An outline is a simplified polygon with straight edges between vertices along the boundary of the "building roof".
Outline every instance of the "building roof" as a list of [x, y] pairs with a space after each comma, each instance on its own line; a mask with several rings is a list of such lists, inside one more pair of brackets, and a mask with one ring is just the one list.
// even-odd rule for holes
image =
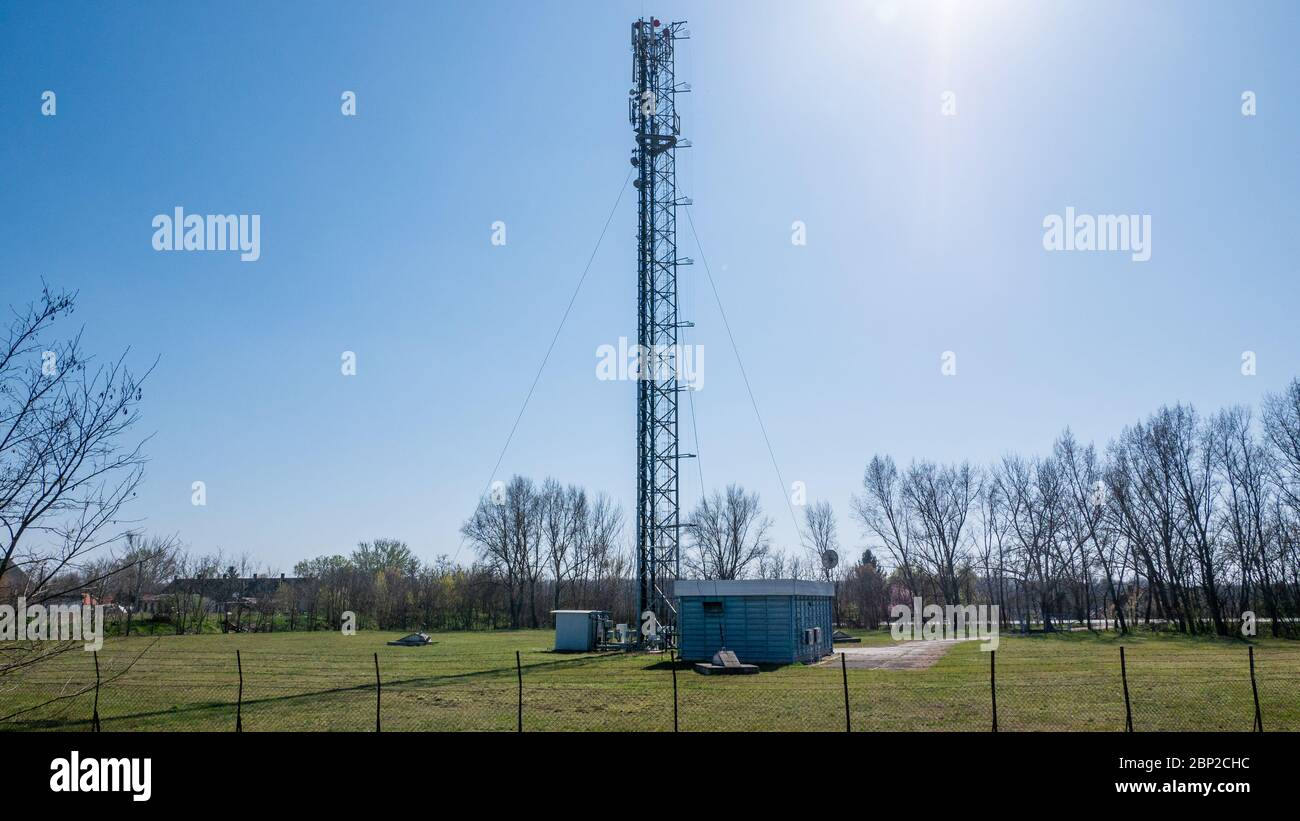
[[0, 588], [7, 588], [13, 592], [18, 593], [24, 591], [29, 582], [28, 574], [15, 564], [11, 563], [0, 578]]
[[244, 598], [268, 597], [275, 594], [280, 588], [304, 583], [301, 577], [260, 576], [238, 577], [225, 576], [201, 578], [176, 578], [162, 588], [161, 593], [169, 595], [179, 593], [198, 593], [213, 599], [226, 601]]
[[700, 596], [776, 596], [790, 595], [830, 597], [834, 595], [834, 585], [829, 582], [789, 579], [760, 579], [758, 580], [677, 580], [672, 583], [672, 595], [677, 597]]

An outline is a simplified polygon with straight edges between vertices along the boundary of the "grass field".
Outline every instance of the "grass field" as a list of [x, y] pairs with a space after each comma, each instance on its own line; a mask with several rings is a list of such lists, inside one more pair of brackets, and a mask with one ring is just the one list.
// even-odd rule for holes
[[[242, 729], [368, 731], [376, 728], [375, 652], [382, 680], [382, 730], [515, 730], [518, 713], [517, 651], [522, 669], [524, 730], [672, 730], [674, 707], [673, 674], [666, 656], [631, 654], [560, 654], [552, 652], [550, 630], [435, 634], [436, 644], [422, 648], [388, 647], [384, 642], [401, 634], [366, 632], [350, 637], [326, 632], [143, 637], [109, 640], [99, 655], [103, 682], [98, 705], [103, 731], [230, 731], [236, 726], [237, 649], [243, 664]], [[1254, 711], [1246, 644], [1239, 641], [1155, 635], [1128, 637], [1076, 634], [1003, 637], [996, 657], [999, 730], [1124, 730], [1125, 708], [1118, 647], [1126, 647], [1134, 730], [1251, 730]], [[839, 667], [788, 666], [741, 677], [703, 677], [682, 666], [677, 675], [678, 720], [681, 730], [845, 730], [844, 681]], [[959, 644], [928, 670], [847, 670], [852, 730], [989, 730], [992, 717], [988, 653], [970, 641]], [[76, 649], [22, 677], [0, 679], [0, 716], [26, 711], [0, 723], [7, 730], [84, 730], [90, 727], [94, 693], [69, 696], [95, 680], [92, 655]], [[1265, 639], [1255, 642], [1258, 691], [1265, 730], [1300, 730], [1300, 643]], [[862, 633], [866, 642], [888, 643], [888, 633]]]

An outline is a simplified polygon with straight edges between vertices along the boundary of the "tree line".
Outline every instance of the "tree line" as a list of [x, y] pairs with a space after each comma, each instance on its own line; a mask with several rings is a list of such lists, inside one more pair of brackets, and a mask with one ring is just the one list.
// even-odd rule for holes
[[1123, 429], [1104, 449], [1081, 442], [1066, 428], [1048, 453], [1034, 456], [1008, 455], [988, 467], [915, 461], [903, 470], [888, 456], [874, 456], [865, 469], [862, 492], [852, 500], [854, 517], [892, 560], [895, 581], [908, 596], [921, 595], [942, 604], [997, 603], [1005, 620], [1050, 630], [1066, 619], [1126, 631], [1135, 623], [1163, 623], [1180, 632], [1228, 635], [1253, 612], [1261, 632], [1294, 637], [1300, 612], [1300, 379], [1281, 392], [1265, 398], [1259, 419], [1249, 407], [1236, 406], [1205, 416], [1186, 404], [1167, 406]]

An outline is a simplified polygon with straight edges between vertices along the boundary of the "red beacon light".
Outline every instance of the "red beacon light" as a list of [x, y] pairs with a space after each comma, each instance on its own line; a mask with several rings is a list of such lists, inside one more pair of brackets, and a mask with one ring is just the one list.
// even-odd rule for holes
[[652, 23], [653, 27], [658, 27], [662, 24], [660, 22], [657, 18], [653, 18], [655, 19], [652, 19]]

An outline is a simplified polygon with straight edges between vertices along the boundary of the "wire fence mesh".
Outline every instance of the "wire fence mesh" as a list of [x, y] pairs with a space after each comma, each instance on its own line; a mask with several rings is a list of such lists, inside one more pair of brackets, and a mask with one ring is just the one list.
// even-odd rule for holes
[[758, 675], [702, 676], [671, 655], [613, 653], [570, 656], [531, 648], [510, 660], [498, 653], [456, 654], [455, 664], [420, 650], [332, 660], [308, 652], [243, 650], [241, 654], [150, 650], [101, 662], [96, 687], [95, 668], [77, 653], [65, 661], [0, 679], [0, 730], [118, 731], [708, 731], [1124, 731], [1130, 720], [1134, 731], [1300, 731], [1300, 652], [1275, 652], [1244, 647], [1212, 652], [1169, 644], [1129, 647], [1122, 662], [1117, 646], [1080, 646], [1067, 652], [1050, 643], [1005, 643], [996, 653], [980, 652], [977, 643], [964, 643], [925, 669], [863, 669], [836, 655], [813, 665], [764, 666]]

